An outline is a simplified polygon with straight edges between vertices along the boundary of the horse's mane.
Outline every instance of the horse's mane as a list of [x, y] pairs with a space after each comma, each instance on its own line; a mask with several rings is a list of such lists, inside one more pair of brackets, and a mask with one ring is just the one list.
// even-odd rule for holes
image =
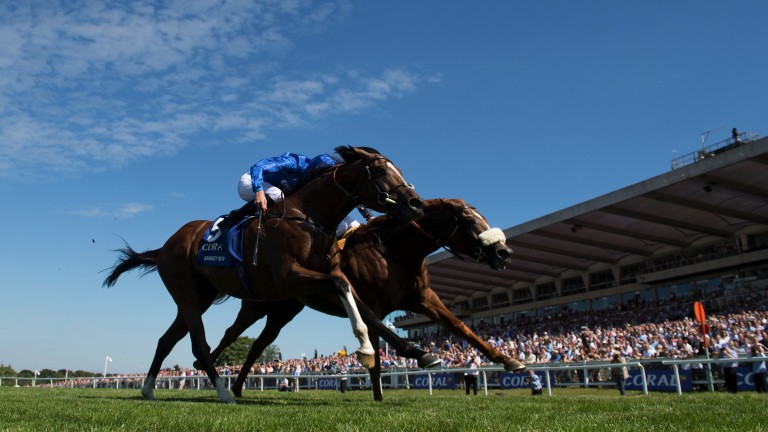
[[336, 146], [333, 150], [347, 163], [351, 163], [359, 160], [364, 159], [364, 155], [356, 150], [361, 150], [364, 152], [376, 155], [382, 155], [379, 151], [373, 148], [369, 147]]

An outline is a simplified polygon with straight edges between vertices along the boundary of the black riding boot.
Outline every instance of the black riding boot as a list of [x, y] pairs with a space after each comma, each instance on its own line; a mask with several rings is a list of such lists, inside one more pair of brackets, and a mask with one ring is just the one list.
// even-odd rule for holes
[[237, 224], [241, 221], [247, 216], [255, 214], [257, 210], [256, 206], [253, 202], [249, 201], [244, 205], [240, 208], [232, 211], [226, 216], [223, 219], [218, 225], [219, 230], [225, 233], [232, 227]]
[[231, 211], [225, 219], [230, 219], [235, 225], [242, 220], [247, 216], [256, 214], [257, 210], [256, 205], [251, 201], [249, 201], [239, 209]]

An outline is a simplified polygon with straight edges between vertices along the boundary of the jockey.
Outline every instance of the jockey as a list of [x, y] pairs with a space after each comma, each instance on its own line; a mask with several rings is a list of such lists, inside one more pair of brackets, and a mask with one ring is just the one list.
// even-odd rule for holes
[[312, 158], [299, 154], [287, 152], [281, 155], [260, 160], [253, 165], [248, 172], [242, 175], [238, 184], [238, 192], [241, 198], [246, 201], [252, 201], [257, 208], [266, 211], [267, 207], [273, 203], [281, 201], [285, 195], [289, 195], [325, 170], [343, 162], [329, 154], [322, 154]]
[[[259, 210], [265, 211], [274, 203], [282, 201], [285, 196], [289, 195], [326, 170], [343, 162], [336, 156], [329, 154], [321, 154], [312, 158], [296, 153], [287, 152], [281, 155], [262, 159], [257, 162], [245, 173], [241, 177], [238, 183], [238, 192], [240, 197], [248, 203], [240, 209], [230, 213], [228, 219], [233, 223], [237, 223], [245, 216]], [[337, 237], [341, 237], [347, 232], [360, 226], [359, 222], [354, 219], [351, 215], [347, 215], [337, 228], [336, 232]], [[359, 210], [365, 215], [364, 210]]]

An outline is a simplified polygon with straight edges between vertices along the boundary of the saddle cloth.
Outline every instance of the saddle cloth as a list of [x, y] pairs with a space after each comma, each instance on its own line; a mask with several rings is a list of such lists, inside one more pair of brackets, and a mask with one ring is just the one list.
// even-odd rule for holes
[[242, 247], [243, 231], [252, 218], [248, 217], [233, 226], [225, 232], [219, 229], [218, 225], [224, 220], [224, 216], [221, 216], [212, 222], [202, 237], [198, 251], [197, 258], [197, 264], [204, 266], [229, 267], [241, 266], [243, 262]]

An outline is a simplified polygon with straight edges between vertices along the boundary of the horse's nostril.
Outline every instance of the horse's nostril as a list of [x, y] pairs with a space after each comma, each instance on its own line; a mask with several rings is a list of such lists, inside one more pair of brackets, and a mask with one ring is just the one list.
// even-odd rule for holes
[[421, 209], [423, 206], [423, 201], [419, 198], [410, 198], [408, 202], [409, 206], [414, 209]]

